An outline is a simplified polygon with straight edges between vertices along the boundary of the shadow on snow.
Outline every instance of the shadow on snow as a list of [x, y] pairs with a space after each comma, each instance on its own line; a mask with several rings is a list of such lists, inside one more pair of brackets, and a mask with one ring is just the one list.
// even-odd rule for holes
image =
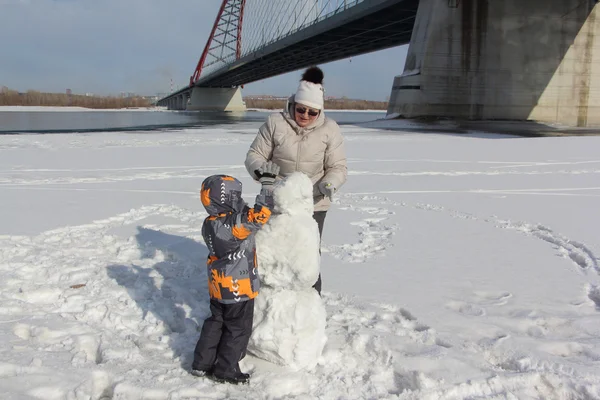
[[164, 261], [158, 262], [149, 268], [136, 265], [112, 265], [107, 267], [108, 276], [127, 289], [129, 295], [143, 312], [143, 317], [145, 321], [149, 313], [164, 324], [164, 332], [169, 338], [169, 345], [173, 351], [174, 358], [180, 358], [182, 367], [187, 368], [191, 365], [194, 347], [198, 339], [203, 322], [210, 314], [206, 266], [205, 262], [208, 252], [205, 245], [185, 237], [168, 234], [160, 231], [139, 227], [135, 238], [142, 253], [142, 259], [155, 258], [158, 250], [164, 254]]

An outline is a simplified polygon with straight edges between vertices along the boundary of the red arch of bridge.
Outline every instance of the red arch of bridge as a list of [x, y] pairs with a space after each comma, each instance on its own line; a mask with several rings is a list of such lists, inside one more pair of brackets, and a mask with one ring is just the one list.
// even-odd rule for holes
[[[210, 52], [212, 42], [215, 38], [215, 34], [221, 22], [225, 22], [223, 18], [223, 14], [229, 2], [234, 0], [223, 0], [216, 18], [208, 40], [194, 72], [190, 79], [189, 87], [193, 86], [200, 77], [206, 59]], [[240, 58], [242, 49], [241, 45], [243, 17], [246, 0], [240, 0], [240, 6], [237, 18], [238, 20], [236, 32], [236, 60]], [[225, 31], [224, 35], [225, 37], [231, 32]]]

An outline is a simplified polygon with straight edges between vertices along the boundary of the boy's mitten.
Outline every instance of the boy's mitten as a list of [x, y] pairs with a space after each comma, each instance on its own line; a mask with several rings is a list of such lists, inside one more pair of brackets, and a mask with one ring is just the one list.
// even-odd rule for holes
[[332, 201], [333, 195], [336, 191], [336, 189], [334, 185], [328, 182], [323, 181], [319, 183], [318, 187], [320, 191], [324, 196], [329, 197], [330, 201], [331, 199]]
[[259, 182], [264, 186], [273, 185], [279, 172], [280, 168], [279, 166], [271, 161], [267, 161], [267, 162], [263, 164], [260, 168], [255, 171], [255, 173], [259, 179]]

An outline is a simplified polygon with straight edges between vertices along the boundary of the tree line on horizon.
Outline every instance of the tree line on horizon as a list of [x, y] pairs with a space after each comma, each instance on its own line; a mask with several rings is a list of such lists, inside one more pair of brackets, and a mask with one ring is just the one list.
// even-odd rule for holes
[[[324, 107], [327, 110], [387, 110], [388, 102], [381, 101], [358, 100], [343, 98], [339, 99], [326, 99]], [[277, 109], [282, 109], [285, 107], [287, 100], [279, 99], [269, 99], [247, 98], [243, 98], [247, 108], [270, 109], [270, 110]]]
[[92, 96], [61, 93], [47, 93], [31, 90], [23, 93], [5, 88], [0, 93], [0, 106], [52, 106], [56, 107], [69, 106], [81, 107], [95, 109], [109, 109], [128, 108], [149, 107], [153, 105], [148, 99], [141, 97], [124, 97], [102, 96]]
[[[0, 94], [0, 106], [47, 106], [56, 107], [71, 106], [95, 109], [109, 109], [130, 108], [151, 107], [155, 105], [148, 99], [143, 97], [94, 96], [60, 93], [48, 93], [30, 90], [24, 93], [2, 87]], [[325, 99], [325, 109], [336, 110], [387, 110], [388, 103], [384, 101], [376, 101], [341, 98], [339, 99]], [[264, 99], [248, 97], [243, 99], [248, 108], [271, 109], [269, 110], [281, 109], [285, 108], [286, 100], [280, 99]]]

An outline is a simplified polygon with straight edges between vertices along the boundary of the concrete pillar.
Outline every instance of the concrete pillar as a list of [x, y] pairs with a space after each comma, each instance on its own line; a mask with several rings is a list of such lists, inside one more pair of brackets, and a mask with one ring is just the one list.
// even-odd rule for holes
[[600, 125], [600, 4], [593, 0], [421, 0], [403, 74], [395, 78], [388, 108], [388, 115], [397, 114], [407, 117], [445, 117], [465, 119], [535, 120], [583, 127]]
[[226, 111], [245, 111], [246, 109], [245, 103], [243, 102], [240, 88], [210, 88], [194, 87], [191, 96], [191, 100], [187, 107], [188, 110]]

